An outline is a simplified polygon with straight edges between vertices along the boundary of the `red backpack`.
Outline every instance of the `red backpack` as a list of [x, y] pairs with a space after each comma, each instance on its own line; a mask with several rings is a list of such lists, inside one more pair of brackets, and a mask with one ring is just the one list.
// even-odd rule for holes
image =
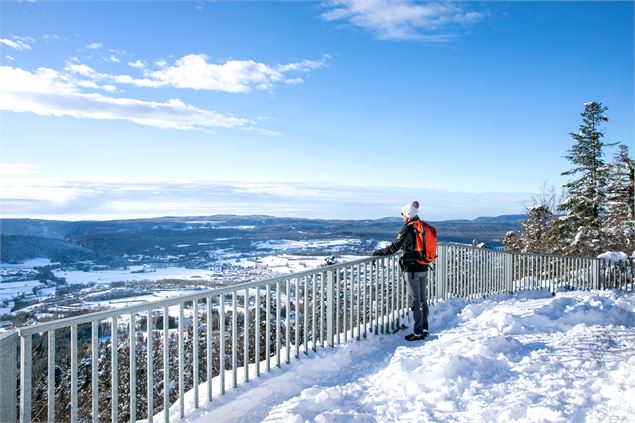
[[437, 257], [437, 229], [422, 220], [416, 220], [411, 223], [415, 231], [416, 237], [416, 244], [415, 249], [423, 259], [421, 260], [415, 260], [420, 264], [429, 264], [434, 262]]

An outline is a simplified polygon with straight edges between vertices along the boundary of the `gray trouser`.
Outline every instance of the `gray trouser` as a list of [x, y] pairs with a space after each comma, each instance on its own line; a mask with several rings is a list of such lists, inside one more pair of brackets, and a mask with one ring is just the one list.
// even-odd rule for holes
[[409, 305], [413, 311], [414, 325], [414, 334], [420, 334], [428, 330], [428, 318], [429, 310], [427, 302], [427, 272], [404, 272], [404, 278], [408, 296]]

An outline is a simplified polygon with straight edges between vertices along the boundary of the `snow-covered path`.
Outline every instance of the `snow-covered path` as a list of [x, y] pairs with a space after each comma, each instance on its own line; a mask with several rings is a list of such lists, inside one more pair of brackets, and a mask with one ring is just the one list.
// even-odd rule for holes
[[372, 337], [364, 342], [353, 341], [283, 367], [214, 401], [211, 406], [189, 415], [188, 421], [319, 421], [418, 421], [633, 421], [635, 414], [635, 295], [613, 291], [563, 292], [553, 297], [547, 292], [530, 292], [469, 301], [455, 298], [431, 308], [431, 331], [437, 335], [422, 343], [406, 343], [403, 334]]

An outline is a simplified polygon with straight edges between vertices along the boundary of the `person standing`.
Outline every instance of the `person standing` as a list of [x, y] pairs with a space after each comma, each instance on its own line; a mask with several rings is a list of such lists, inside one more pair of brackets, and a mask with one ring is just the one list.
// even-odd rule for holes
[[375, 250], [371, 255], [376, 256], [391, 255], [402, 249], [404, 253], [400, 259], [400, 265], [403, 275], [407, 291], [409, 304], [413, 312], [414, 324], [414, 332], [404, 337], [408, 341], [424, 340], [428, 335], [428, 318], [429, 310], [427, 302], [427, 287], [428, 265], [424, 260], [425, 255], [422, 251], [421, 240], [417, 240], [417, 229], [422, 228], [423, 223], [419, 218], [419, 201], [413, 201], [403, 206], [401, 213], [404, 224], [393, 243], [383, 248]]

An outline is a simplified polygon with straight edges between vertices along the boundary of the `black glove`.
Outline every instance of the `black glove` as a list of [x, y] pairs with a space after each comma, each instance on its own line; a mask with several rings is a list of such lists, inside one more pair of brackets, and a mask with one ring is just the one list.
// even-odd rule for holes
[[372, 256], [381, 256], [382, 254], [381, 250], [375, 250], [374, 252], [373, 250]]

